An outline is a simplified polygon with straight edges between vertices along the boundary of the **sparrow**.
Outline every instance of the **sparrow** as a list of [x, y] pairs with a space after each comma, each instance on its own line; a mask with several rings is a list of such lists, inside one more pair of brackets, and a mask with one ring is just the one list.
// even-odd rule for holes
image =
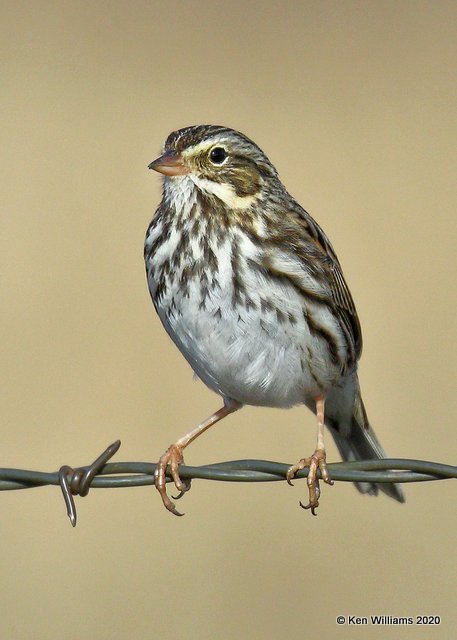
[[[181, 515], [166, 492], [166, 477], [169, 473], [181, 497], [190, 487], [190, 481], [180, 480], [179, 469], [185, 448], [214, 424], [245, 405], [285, 408], [303, 404], [316, 414], [318, 439], [314, 453], [289, 467], [286, 478], [290, 485], [297, 472], [307, 467], [308, 504], [300, 504], [315, 516], [320, 497], [319, 476], [326, 484], [333, 484], [327, 466], [323, 432], [328, 428], [344, 461], [379, 459], [386, 455], [371, 427], [361, 397], [357, 368], [362, 350], [361, 329], [355, 306], [335, 252], [327, 236], [310, 214], [286, 191], [276, 169], [262, 150], [247, 136], [227, 127], [214, 125], [194, 125], [170, 133], [160, 156], [148, 166], [163, 176], [163, 197], [147, 230], [144, 251], [147, 280], [151, 298], [163, 326], [199, 378], [223, 399], [222, 407], [169, 446], [157, 463], [154, 482], [165, 507], [176, 515]], [[382, 492], [402, 503], [405, 499], [399, 485], [357, 481], [357, 490], [373, 495]]]

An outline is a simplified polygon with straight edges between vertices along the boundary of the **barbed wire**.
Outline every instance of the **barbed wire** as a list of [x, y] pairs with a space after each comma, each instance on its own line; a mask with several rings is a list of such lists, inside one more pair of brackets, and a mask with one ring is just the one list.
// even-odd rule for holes
[[[90, 488], [112, 488], [154, 485], [154, 472], [157, 464], [146, 462], [108, 462], [119, 449], [121, 442], [118, 440], [111, 445], [90, 465], [74, 468], [64, 464], [57, 472], [43, 472], [28, 470], [5, 468], [0, 468], [0, 491], [17, 490], [50, 485], [60, 485], [71, 523], [75, 527], [77, 518], [73, 495], [87, 496]], [[348, 482], [403, 483], [422, 482], [457, 478], [457, 466], [421, 460], [409, 459], [387, 458], [386, 459], [349, 462], [327, 463], [332, 480]], [[238, 482], [260, 482], [285, 481], [289, 464], [263, 460], [246, 459], [215, 463], [202, 466], [179, 466], [180, 478]], [[296, 474], [295, 479], [306, 478], [309, 470], [305, 468]], [[167, 482], [171, 482], [171, 478], [167, 478]]]

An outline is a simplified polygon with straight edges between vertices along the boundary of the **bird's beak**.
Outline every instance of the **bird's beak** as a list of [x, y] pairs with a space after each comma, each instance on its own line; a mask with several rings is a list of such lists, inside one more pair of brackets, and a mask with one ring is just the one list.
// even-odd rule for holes
[[188, 174], [189, 170], [184, 164], [182, 156], [178, 153], [172, 150], [168, 150], [161, 156], [148, 165], [148, 168], [167, 176], [179, 176]]

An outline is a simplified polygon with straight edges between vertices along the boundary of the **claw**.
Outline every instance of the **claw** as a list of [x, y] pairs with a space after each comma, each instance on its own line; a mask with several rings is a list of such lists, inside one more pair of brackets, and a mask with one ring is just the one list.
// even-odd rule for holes
[[182, 449], [180, 446], [173, 444], [168, 449], [159, 459], [154, 475], [155, 486], [159, 493], [166, 509], [177, 516], [183, 516], [184, 514], [178, 511], [166, 492], [166, 476], [167, 468], [170, 467], [170, 474], [176, 487], [179, 492], [178, 498], [182, 497], [183, 494], [190, 489], [190, 481], [181, 482], [178, 470], [179, 466], [183, 461]]
[[316, 505], [312, 506], [310, 504], [304, 505], [300, 500], [299, 504], [303, 509], [307, 510], [311, 510], [311, 512], [313, 516], [317, 516], [316, 509], [318, 505], [318, 502]]
[[298, 504], [304, 509], [310, 509], [313, 515], [317, 515], [316, 510], [319, 505], [320, 491], [319, 479], [317, 475], [318, 470], [320, 470], [322, 480], [326, 483], [330, 485], [334, 484], [330, 477], [326, 463], [326, 459], [325, 450], [321, 449], [317, 449], [311, 457], [302, 459], [296, 464], [290, 467], [287, 473], [286, 478], [289, 484], [292, 484], [290, 480], [295, 476], [297, 472], [306, 467], [309, 468], [307, 479], [307, 483], [309, 494], [309, 502], [306, 506], [301, 502]]
[[[179, 494], [176, 496], [172, 496], [173, 499], [178, 500], [182, 498], [186, 492], [190, 490], [191, 486], [191, 479], [185, 479], [183, 483], [181, 480], [182, 489], [181, 487]], [[176, 486], [176, 481], [175, 484]]]

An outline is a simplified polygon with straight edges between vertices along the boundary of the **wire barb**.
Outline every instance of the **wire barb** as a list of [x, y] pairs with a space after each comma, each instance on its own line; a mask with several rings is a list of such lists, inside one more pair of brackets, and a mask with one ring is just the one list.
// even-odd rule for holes
[[82, 467], [74, 468], [66, 465], [61, 466], [58, 473], [60, 485], [66, 506], [67, 510], [67, 514], [73, 527], [75, 527], [77, 522], [77, 514], [73, 496], [78, 495], [84, 498], [89, 493], [90, 487], [96, 475], [101, 473], [107, 462], [113, 457], [120, 447], [121, 441], [117, 440], [106, 449], [91, 465]]
[[[144, 462], [108, 462], [119, 449], [121, 444], [118, 439], [104, 451], [91, 465], [74, 468], [64, 464], [57, 473], [49, 473], [17, 469], [0, 468], [0, 491], [22, 489], [50, 485], [60, 485], [72, 526], [76, 525], [77, 516], [73, 495], [87, 496], [90, 488], [109, 488], [154, 485], [155, 464]], [[427, 461], [410, 459], [380, 459], [366, 461], [331, 463], [327, 465], [332, 480], [354, 482], [404, 483], [432, 481], [457, 478], [457, 466]], [[208, 465], [195, 467], [183, 465], [179, 468], [180, 477], [184, 480], [199, 479], [238, 482], [259, 482], [286, 481], [286, 474], [291, 465], [272, 461], [247, 459], [215, 463]], [[308, 468], [296, 472], [295, 479], [307, 478]], [[319, 470], [317, 478], [322, 479]], [[167, 476], [166, 481], [171, 482], [171, 478]]]

